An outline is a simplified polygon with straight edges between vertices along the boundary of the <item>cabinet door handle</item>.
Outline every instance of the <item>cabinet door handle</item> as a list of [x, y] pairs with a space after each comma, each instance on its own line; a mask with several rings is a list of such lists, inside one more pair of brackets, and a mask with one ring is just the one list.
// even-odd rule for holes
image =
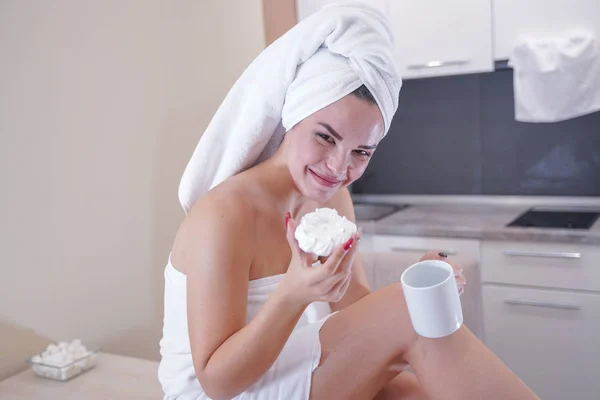
[[503, 252], [505, 256], [518, 257], [528, 257], [549, 258], [572, 259], [578, 259], [582, 258], [582, 253], [560, 252], [536, 252], [526, 251], [508, 250]]
[[575, 304], [561, 303], [548, 302], [542, 301], [529, 300], [521, 299], [505, 299], [504, 302], [510, 305], [518, 305], [529, 306], [550, 308], [570, 310], [580, 310], [580, 306]]
[[[391, 248], [392, 253], [393, 252], [415, 252], [426, 253], [430, 251], [432, 251], [432, 249], [424, 249], [420, 248], [404, 247], [395, 246]], [[453, 256], [457, 255], [457, 251], [455, 250], [439, 250]]]
[[407, 69], [414, 70], [419, 70], [435, 68], [454, 66], [460, 66], [468, 64], [470, 62], [467, 60], [441, 61], [437, 60], [433, 60], [428, 62], [420, 64], [412, 64], [407, 66]]

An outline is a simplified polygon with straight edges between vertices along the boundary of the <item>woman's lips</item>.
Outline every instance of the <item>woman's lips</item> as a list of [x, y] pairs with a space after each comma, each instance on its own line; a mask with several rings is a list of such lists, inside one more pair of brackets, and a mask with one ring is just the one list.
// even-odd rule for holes
[[320, 175], [309, 168], [309, 171], [317, 182], [322, 185], [331, 188], [337, 187], [342, 181], [338, 180], [334, 178], [326, 177]]

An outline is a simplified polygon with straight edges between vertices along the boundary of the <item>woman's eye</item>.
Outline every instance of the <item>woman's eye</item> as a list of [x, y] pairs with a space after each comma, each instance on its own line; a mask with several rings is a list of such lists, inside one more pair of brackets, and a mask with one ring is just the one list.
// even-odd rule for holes
[[335, 143], [334, 139], [330, 136], [326, 134], [318, 133], [317, 132], [317, 136], [329, 143], [335, 144], [333, 143]]
[[363, 150], [355, 150], [356, 154], [357, 154], [363, 157], [370, 157], [371, 155], [371, 153], [367, 151]]

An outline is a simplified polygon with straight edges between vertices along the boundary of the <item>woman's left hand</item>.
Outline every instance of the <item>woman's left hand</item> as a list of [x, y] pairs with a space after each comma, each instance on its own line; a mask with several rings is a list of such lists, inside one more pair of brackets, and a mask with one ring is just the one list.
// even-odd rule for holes
[[465, 276], [463, 274], [463, 270], [461, 266], [457, 262], [452, 260], [448, 258], [448, 255], [440, 251], [430, 251], [423, 256], [420, 261], [431, 260], [440, 260], [446, 262], [451, 265], [454, 271], [455, 276], [459, 293], [461, 296], [467, 283]]

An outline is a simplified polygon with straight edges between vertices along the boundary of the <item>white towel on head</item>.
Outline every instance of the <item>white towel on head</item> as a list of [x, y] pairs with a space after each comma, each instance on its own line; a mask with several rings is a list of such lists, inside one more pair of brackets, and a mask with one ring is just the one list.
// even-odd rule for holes
[[555, 122], [577, 117], [600, 110], [600, 44], [592, 32], [578, 31], [559, 37], [545, 37], [521, 36], [516, 43], [508, 64], [514, 68], [514, 79], [515, 120], [523, 122]]
[[397, 107], [401, 81], [395, 61], [392, 34], [386, 19], [380, 11], [358, 2], [340, 2], [325, 7], [299, 23], [268, 47], [251, 63], [231, 89], [203, 134], [183, 174], [179, 188], [179, 199], [186, 213], [198, 198], [223, 181], [272, 155], [281, 142], [283, 134], [303, 119], [349, 94], [364, 84], [372, 93], [381, 111], [387, 133]]

